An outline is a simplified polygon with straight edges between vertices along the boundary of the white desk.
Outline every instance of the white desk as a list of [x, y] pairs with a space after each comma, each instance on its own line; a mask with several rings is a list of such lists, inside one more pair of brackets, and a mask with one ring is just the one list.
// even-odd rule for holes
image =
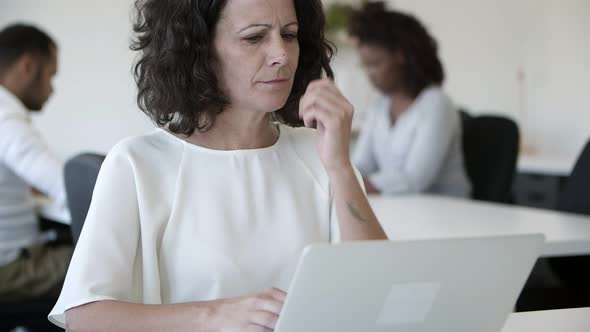
[[38, 213], [43, 217], [47, 219], [68, 225], [71, 223], [71, 218], [68, 208], [55, 204], [50, 200], [44, 197], [35, 197], [36, 202], [38, 207]]
[[532, 173], [555, 176], [568, 176], [573, 169], [576, 159], [575, 157], [570, 157], [550, 155], [534, 154], [522, 154], [518, 156], [517, 167], [518, 171], [524, 173]]
[[447, 198], [440, 196], [416, 195], [389, 197], [381, 196], [369, 196], [370, 203], [390, 239], [397, 240], [489, 236], [518, 234], [539, 233], [545, 234], [547, 243], [541, 256], [561, 256], [583, 254], [590, 254], [590, 217], [561, 213], [553, 211], [459, 199]]
[[590, 331], [590, 308], [577, 308], [575, 309], [552, 310], [515, 313], [510, 315], [502, 331], [503, 332], [586, 332]]

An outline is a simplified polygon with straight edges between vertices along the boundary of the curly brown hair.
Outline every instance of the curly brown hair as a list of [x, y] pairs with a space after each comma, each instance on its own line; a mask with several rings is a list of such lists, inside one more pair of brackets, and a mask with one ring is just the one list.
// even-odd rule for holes
[[382, 47], [394, 51], [401, 51], [405, 60], [405, 64], [402, 70], [403, 88], [415, 97], [425, 88], [431, 85], [441, 85], [444, 80], [444, 70], [438, 55], [438, 46], [436, 40], [431, 36], [423, 25], [413, 16], [397, 11], [387, 11], [383, 2], [367, 2], [360, 10], [353, 11], [349, 23], [349, 32], [352, 36], [357, 38], [360, 44]]
[[[202, 132], [209, 130], [214, 124], [216, 115], [222, 112], [230, 102], [220, 89], [216, 75], [212, 67], [213, 48], [212, 44], [213, 32], [227, 1], [223, 0], [136, 0], [134, 5], [136, 12], [136, 20], [133, 27], [136, 37], [131, 46], [132, 50], [141, 52], [138, 60], [134, 66], [134, 74], [138, 89], [137, 101], [140, 109], [153, 120], [155, 124], [162, 127], [167, 125], [170, 132], [191, 136], [196, 130]], [[295, 74], [292, 90], [284, 106], [273, 114], [275, 119], [291, 126], [303, 126], [298, 114], [299, 101], [310, 81], [321, 78], [323, 72], [332, 79], [333, 73], [329, 64], [333, 51], [333, 47], [324, 36], [325, 18], [320, 0], [293, 0], [299, 25], [298, 40], [300, 48], [299, 64]]]

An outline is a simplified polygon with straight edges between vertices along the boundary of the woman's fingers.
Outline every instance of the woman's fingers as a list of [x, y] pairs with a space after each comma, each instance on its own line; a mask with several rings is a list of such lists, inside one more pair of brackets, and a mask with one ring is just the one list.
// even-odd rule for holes
[[250, 320], [252, 324], [268, 329], [272, 331], [275, 327], [280, 313], [282, 309], [284, 301], [286, 297], [286, 293], [276, 288], [270, 288], [262, 292], [255, 296], [255, 303], [253, 308], [253, 312], [250, 317]]
[[258, 311], [254, 313], [253, 312], [250, 318], [252, 324], [260, 326], [269, 329], [273, 330], [275, 327], [279, 317], [279, 315], [270, 312], [262, 311]]
[[304, 113], [303, 118], [304, 123], [306, 127], [313, 127], [314, 124], [318, 124], [326, 128], [330, 128], [331, 118], [332, 116], [329, 111], [323, 108], [311, 107]]
[[307, 88], [306, 92], [309, 92], [314, 91], [320, 89], [325, 89], [339, 96], [344, 98], [340, 91], [336, 86], [332, 80], [328, 79], [321, 79], [319, 80], [311, 81]]
[[325, 110], [339, 114], [345, 115], [351, 111], [348, 104], [340, 99], [336, 99], [331, 96], [324, 95], [318, 97], [314, 99], [314, 105], [317, 107], [325, 109]]
[[250, 324], [246, 329], [242, 329], [241, 331], [248, 332], [271, 332], [274, 330], [258, 325], [254, 324]]
[[[352, 115], [353, 107], [339, 92], [335, 86], [330, 82], [317, 81], [312, 83], [300, 101], [299, 114], [300, 118], [304, 118], [304, 113], [313, 108], [322, 108], [328, 111], [343, 115]], [[310, 125], [306, 123], [306, 127]]]
[[287, 294], [286, 292], [280, 289], [276, 288], [273, 287], [266, 290], [263, 292], [267, 293], [273, 298], [279, 301], [284, 302], [286, 298]]
[[281, 312], [283, 304], [283, 301], [277, 300], [274, 298], [270, 297], [266, 297], [264, 298], [258, 298], [254, 307], [254, 310], [261, 311], [269, 312], [277, 315]]
[[[314, 99], [314, 102], [308, 102], [300, 107], [300, 116], [303, 120], [306, 127], [312, 127], [314, 123], [314, 120], [319, 120], [324, 127], [329, 127], [345, 125], [350, 122], [352, 111], [346, 108], [346, 106], [324, 98]], [[322, 111], [327, 114], [324, 116], [316, 116], [316, 113]]]
[[332, 82], [328, 80], [313, 81], [309, 84], [305, 93], [300, 100], [299, 109], [299, 115], [306, 127], [314, 127], [316, 123], [319, 135], [318, 144], [321, 159], [327, 169], [339, 169], [351, 163], [348, 156], [350, 137], [350, 131], [353, 113], [353, 107]]

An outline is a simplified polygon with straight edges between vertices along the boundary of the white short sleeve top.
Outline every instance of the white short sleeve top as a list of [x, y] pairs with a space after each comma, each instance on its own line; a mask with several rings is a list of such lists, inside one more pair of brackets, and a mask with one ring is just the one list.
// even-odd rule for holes
[[280, 135], [276, 143], [268, 148], [229, 151], [211, 150], [193, 145], [159, 128], [146, 135], [125, 140], [114, 147], [107, 157], [100, 171], [89, 212], [71, 262], [60, 297], [48, 318], [57, 325], [64, 327], [66, 310], [90, 302], [107, 299], [149, 304], [162, 304], [209, 300], [247, 295], [269, 287], [287, 289], [302, 249], [308, 244], [333, 240], [338, 237], [338, 224], [332, 204], [332, 196], [329, 181], [317, 152], [315, 130], [280, 125]]

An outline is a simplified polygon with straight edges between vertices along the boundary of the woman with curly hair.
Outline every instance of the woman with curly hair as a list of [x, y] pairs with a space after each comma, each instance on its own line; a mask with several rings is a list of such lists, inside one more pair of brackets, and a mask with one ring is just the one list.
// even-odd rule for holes
[[382, 95], [372, 106], [356, 146], [353, 161], [362, 174], [368, 193], [396, 194], [425, 192], [465, 197], [470, 194], [470, 185], [463, 165], [461, 124], [458, 112], [447, 95], [440, 89], [444, 79], [444, 71], [437, 54], [437, 44], [424, 27], [415, 17], [399, 12], [386, 10], [383, 2], [371, 2], [352, 14], [348, 31], [359, 41], [358, 52], [370, 80]]
[[348, 157], [352, 107], [329, 79], [321, 79], [322, 73], [333, 76], [329, 64], [332, 50], [323, 35], [324, 21], [320, 0], [137, 0], [136, 38], [132, 49], [142, 52], [135, 68], [139, 106], [159, 127], [154, 132], [120, 142], [108, 154], [97, 181], [91, 205], [59, 299], [49, 318], [55, 323], [72, 331], [273, 331], [302, 248], [315, 242], [385, 239], [385, 235], [371, 209]]

